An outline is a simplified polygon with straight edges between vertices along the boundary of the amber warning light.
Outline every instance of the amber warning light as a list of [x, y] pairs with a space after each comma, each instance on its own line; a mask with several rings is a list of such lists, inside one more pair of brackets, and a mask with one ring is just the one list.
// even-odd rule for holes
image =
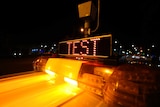
[[112, 52], [112, 35], [103, 35], [101, 36], [97, 36], [85, 38], [71, 40], [59, 42], [59, 55], [70, 56], [78, 56], [95, 57], [99, 57], [106, 58], [110, 56], [111, 56]]

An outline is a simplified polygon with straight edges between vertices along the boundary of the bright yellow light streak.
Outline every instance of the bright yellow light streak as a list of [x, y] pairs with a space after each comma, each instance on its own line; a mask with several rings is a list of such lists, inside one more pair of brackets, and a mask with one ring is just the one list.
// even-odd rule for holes
[[56, 73], [50, 70], [48, 70], [46, 69], [45, 71], [48, 75], [49, 73], [48, 78], [49, 79], [47, 79], [50, 83], [55, 84]]
[[54, 72], [49, 70], [45, 70], [46, 73], [50, 75], [55, 76], [57, 74]]
[[75, 86], [78, 86], [78, 82], [75, 80], [65, 77], [64, 76], [64, 81]]

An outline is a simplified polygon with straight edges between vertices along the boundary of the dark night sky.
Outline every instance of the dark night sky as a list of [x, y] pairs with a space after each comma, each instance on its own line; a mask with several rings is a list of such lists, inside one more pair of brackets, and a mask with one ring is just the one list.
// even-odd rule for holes
[[[29, 44], [45, 42], [50, 42], [62, 40], [67, 36], [71, 37], [75, 37], [80, 34], [79, 29], [83, 25], [82, 20], [78, 18], [78, 4], [88, 0], [59, 0], [55, 2], [54, 1], [50, 2], [46, 1], [31, 2], [27, 2], [23, 1], [24, 2], [17, 1], [7, 2], [1, 3], [0, 10], [1, 19], [0, 20], [0, 37], [1, 45], [4, 43], [16, 44], [20, 45], [25, 44]], [[95, 34], [99, 34], [112, 33], [114, 38], [116, 38], [122, 42], [122, 43], [126, 44], [134, 42], [141, 45], [142, 44], [144, 45], [150, 43], [159, 43], [158, 37], [160, 33], [159, 24], [160, 26], [160, 3], [158, 0], [156, 1], [153, 0], [141, 2], [137, 0], [135, 1], [121, 1], [105, 0], [101, 0], [100, 21], [100, 26], [98, 30]], [[98, 0], [93, 0], [96, 6]], [[96, 23], [93, 21], [93, 25]]]

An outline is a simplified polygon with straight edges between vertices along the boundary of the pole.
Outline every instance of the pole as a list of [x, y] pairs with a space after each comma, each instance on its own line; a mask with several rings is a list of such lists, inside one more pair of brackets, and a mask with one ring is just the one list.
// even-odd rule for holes
[[89, 34], [90, 36], [90, 20], [88, 19], [86, 19], [84, 25], [84, 37], [88, 37]]
[[99, 22], [100, 18], [99, 20], [100, 16], [100, 0], [98, 0], [98, 6], [97, 19], [97, 25], [95, 29], [91, 31], [92, 33], [97, 31], [99, 27]]

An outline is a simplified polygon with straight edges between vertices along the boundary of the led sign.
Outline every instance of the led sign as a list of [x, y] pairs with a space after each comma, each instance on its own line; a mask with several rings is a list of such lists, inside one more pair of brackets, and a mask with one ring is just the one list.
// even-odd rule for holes
[[103, 35], [101, 36], [97, 36], [85, 38], [78, 39], [65, 41], [59, 42], [59, 55], [76, 56], [94, 57], [103, 57], [105, 58], [111, 55], [112, 53], [112, 36], [110, 35]]

